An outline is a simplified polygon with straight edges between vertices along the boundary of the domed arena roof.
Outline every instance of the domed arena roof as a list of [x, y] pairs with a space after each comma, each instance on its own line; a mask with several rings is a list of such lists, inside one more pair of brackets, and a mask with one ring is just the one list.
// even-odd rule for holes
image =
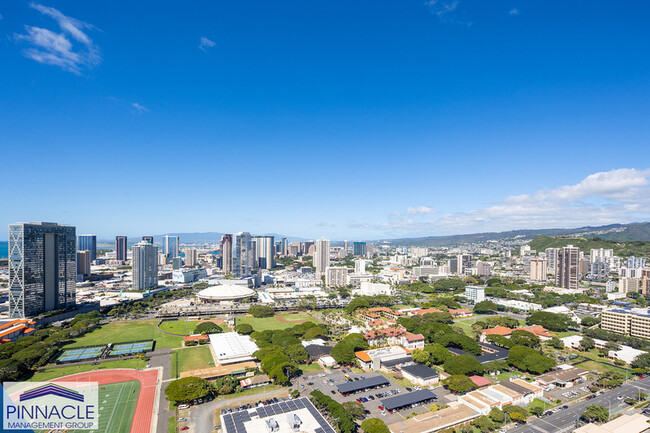
[[231, 284], [223, 284], [221, 285], [214, 285], [202, 290], [198, 292], [197, 296], [202, 299], [208, 301], [220, 301], [242, 299], [255, 295], [255, 291], [244, 286]]

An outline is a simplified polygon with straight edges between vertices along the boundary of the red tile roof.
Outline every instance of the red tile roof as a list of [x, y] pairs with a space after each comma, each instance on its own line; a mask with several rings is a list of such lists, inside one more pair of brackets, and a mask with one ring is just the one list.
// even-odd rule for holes
[[184, 343], [186, 341], [196, 341], [209, 338], [206, 334], [202, 334], [200, 335], [195, 335], [185, 336], [183, 339]]
[[491, 381], [481, 376], [474, 375], [469, 377], [470, 380], [478, 386], [481, 387], [487, 386], [491, 385]]
[[511, 334], [513, 330], [509, 328], [500, 325], [493, 328], [487, 329], [486, 329], [482, 332], [486, 335], [498, 335], [507, 336]]

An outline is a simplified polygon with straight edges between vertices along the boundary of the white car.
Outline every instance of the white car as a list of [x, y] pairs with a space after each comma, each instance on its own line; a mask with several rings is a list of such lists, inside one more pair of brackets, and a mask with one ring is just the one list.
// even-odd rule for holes
[[620, 394], [617, 398], [618, 400], [622, 400], [624, 397], [621, 395]]

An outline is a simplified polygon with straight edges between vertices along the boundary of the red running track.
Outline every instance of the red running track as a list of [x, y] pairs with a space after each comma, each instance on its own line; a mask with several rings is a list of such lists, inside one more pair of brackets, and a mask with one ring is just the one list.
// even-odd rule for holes
[[51, 382], [70, 382], [85, 381], [96, 382], [101, 385], [134, 380], [140, 381], [140, 389], [131, 427], [130, 433], [150, 433], [152, 420], [154, 413], [155, 394], [158, 376], [158, 370], [143, 371], [123, 369], [114, 369], [112, 370], [100, 370], [75, 374], [55, 379]]

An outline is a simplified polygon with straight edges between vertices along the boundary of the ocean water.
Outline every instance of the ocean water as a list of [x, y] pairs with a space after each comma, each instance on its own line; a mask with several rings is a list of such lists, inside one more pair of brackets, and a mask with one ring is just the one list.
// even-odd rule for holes
[[8, 256], [8, 242], [4, 241], [0, 241], [0, 259], [3, 258], [7, 258]]

